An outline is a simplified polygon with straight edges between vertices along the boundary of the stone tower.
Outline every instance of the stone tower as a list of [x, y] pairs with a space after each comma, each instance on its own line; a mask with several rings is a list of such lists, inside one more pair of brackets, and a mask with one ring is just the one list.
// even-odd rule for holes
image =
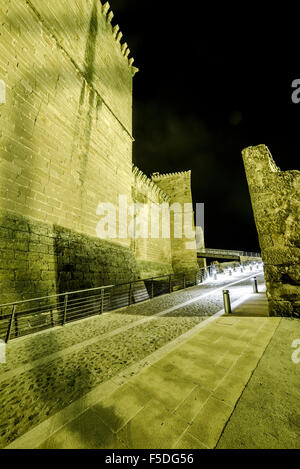
[[[191, 180], [191, 171], [190, 171], [159, 175], [161, 174], [156, 173], [152, 175], [152, 181], [170, 197], [169, 202], [171, 209], [173, 205], [175, 210], [171, 210], [172, 214], [171, 219], [171, 234], [174, 234], [177, 228], [183, 232], [183, 237], [179, 238], [171, 236], [172, 265], [174, 272], [197, 269], [198, 267], [197, 261], [196, 242], [195, 232], [194, 231], [193, 238], [188, 238], [184, 235], [185, 231], [185, 223], [180, 222], [180, 216], [177, 222], [176, 212], [181, 209], [184, 213], [184, 208], [186, 203], [185, 220], [191, 222], [193, 230], [195, 231], [194, 215], [192, 203]], [[183, 225], [175, 227], [177, 223], [181, 224]]]

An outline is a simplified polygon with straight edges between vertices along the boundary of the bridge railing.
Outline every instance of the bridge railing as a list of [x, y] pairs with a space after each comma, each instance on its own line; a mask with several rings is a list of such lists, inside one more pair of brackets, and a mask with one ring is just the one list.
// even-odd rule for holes
[[213, 254], [225, 256], [228, 255], [228, 256], [245, 257], [249, 257], [260, 258], [261, 254], [260, 253], [231, 250], [217, 249], [207, 248], [203, 248], [197, 250], [198, 253], [207, 254]]
[[[228, 271], [231, 276], [233, 270], [243, 265], [238, 262], [233, 262], [230, 266], [212, 265], [205, 268], [187, 271], [145, 279], [141, 279], [126, 283], [70, 292], [38, 298], [31, 299], [0, 305], [0, 338], [6, 341], [59, 326], [85, 318], [98, 315], [145, 301], [161, 295], [167, 294], [201, 284], [207, 279]], [[244, 265], [249, 264], [245, 261]]]

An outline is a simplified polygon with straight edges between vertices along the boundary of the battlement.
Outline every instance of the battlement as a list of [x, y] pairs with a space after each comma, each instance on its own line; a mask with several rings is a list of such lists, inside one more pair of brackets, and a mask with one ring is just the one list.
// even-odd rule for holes
[[127, 61], [128, 62], [128, 66], [133, 77], [139, 70], [139, 69], [133, 66], [134, 61], [133, 57], [129, 58], [130, 52], [131, 52], [128, 46], [127, 41], [121, 44], [121, 40], [124, 34], [120, 30], [120, 28], [118, 24], [114, 26], [111, 25], [112, 19], [114, 18], [114, 13], [110, 10], [110, 6], [109, 1], [102, 5], [100, 1], [100, 5], [102, 6], [102, 13], [106, 18], [107, 24], [111, 26], [112, 35], [120, 49], [122, 54]]
[[171, 199], [169, 195], [168, 195], [161, 189], [150, 179], [138, 168], [134, 165], [133, 166], [133, 175], [136, 181], [141, 184], [147, 186], [148, 191], [152, 192], [154, 195], [165, 202], [169, 203]]
[[162, 174], [158, 173], [154, 173], [151, 175], [152, 181], [160, 181], [160, 180], [174, 177], [179, 176], [183, 176], [190, 177], [191, 175], [191, 170], [187, 171], [178, 172]]

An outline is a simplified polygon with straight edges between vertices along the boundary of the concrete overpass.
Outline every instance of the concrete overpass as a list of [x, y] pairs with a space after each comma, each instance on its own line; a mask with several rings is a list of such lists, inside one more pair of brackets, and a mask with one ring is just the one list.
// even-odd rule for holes
[[211, 259], [228, 260], [241, 261], [249, 259], [261, 259], [261, 254], [259, 253], [241, 251], [229, 250], [203, 248], [197, 250], [197, 257], [200, 258]]

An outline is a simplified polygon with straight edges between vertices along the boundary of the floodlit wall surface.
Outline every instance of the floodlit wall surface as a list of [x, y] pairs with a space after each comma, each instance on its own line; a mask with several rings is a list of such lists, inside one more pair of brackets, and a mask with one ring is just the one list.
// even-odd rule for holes
[[[182, 211], [184, 211], [184, 204], [192, 204], [191, 181], [191, 171], [161, 175], [157, 174], [152, 175], [152, 181], [164, 192], [170, 197], [171, 219], [171, 238], [172, 264], [174, 272], [196, 269], [198, 268], [196, 249], [196, 242], [194, 220], [194, 215], [192, 205], [190, 205], [189, 212], [189, 216], [192, 223], [192, 228], [194, 231], [194, 235], [192, 239], [189, 239], [184, 235], [185, 231], [184, 226], [185, 224], [184, 217], [177, 219], [176, 214], [178, 211], [179, 207], [174, 206], [174, 210], [172, 210], [172, 204], [180, 204]], [[182, 231], [183, 235], [181, 238], [175, 236], [176, 230], [177, 228], [178, 232]], [[191, 246], [188, 250], [186, 245], [187, 241]]]
[[[151, 224], [146, 238], [119, 234], [119, 196], [126, 197], [129, 207], [134, 202], [144, 204], [150, 209], [151, 205], [191, 202], [190, 172], [158, 177], [158, 185], [132, 166], [132, 80], [136, 72], [127, 43], [123, 41], [119, 27], [111, 24], [113, 15], [107, 2], [103, 6], [99, 0], [50, 1], [46, 0], [0, 0], [0, 185], [0, 303], [116, 283], [123, 283], [142, 277], [152, 277], [197, 267], [195, 249], [185, 250], [186, 239], [173, 239], [174, 220], [171, 216], [171, 238], [150, 236]], [[115, 207], [116, 237], [100, 239], [98, 227], [103, 214], [99, 208], [101, 203]], [[114, 220], [114, 214], [109, 214], [110, 220]]]
[[[171, 273], [173, 272], [172, 265], [171, 238], [164, 239], [162, 235], [162, 215], [161, 207], [163, 203], [168, 208], [170, 198], [165, 193], [137, 168], [133, 168], [133, 177], [132, 196], [133, 200], [136, 204], [140, 204], [146, 209], [140, 213], [141, 221], [147, 229], [147, 237], [136, 237], [133, 241], [133, 248], [142, 278], [157, 276]], [[159, 223], [155, 223], [151, 210], [157, 210]], [[158, 227], [158, 233], [152, 233], [151, 229]]]
[[281, 171], [276, 165], [266, 145], [260, 145], [256, 147], [249, 147], [243, 151], [243, 156], [252, 203], [265, 269], [266, 283], [271, 315], [280, 316], [293, 316], [300, 317], [300, 240], [299, 236], [300, 204], [300, 171]]
[[0, 171], [1, 289], [0, 302], [55, 292], [70, 288], [83, 288], [110, 282], [116, 278], [126, 280], [138, 275], [129, 239], [114, 240], [114, 246], [96, 238], [97, 217], [96, 212], [99, 202], [110, 202], [117, 205], [119, 192], [131, 198], [132, 162], [132, 78], [136, 70], [128, 58], [129, 48], [120, 44], [120, 34], [111, 24], [112, 15], [96, 0], [50, 1], [0, 0], [0, 77], [6, 86], [6, 102], [0, 105]]
[[[196, 235], [196, 246], [197, 250], [205, 249], [205, 245], [204, 234], [203, 228], [201, 226], [197, 226], [195, 229]], [[206, 259], [202, 258], [199, 257], [197, 260], [199, 268], [206, 268], [207, 266], [207, 264]]]

